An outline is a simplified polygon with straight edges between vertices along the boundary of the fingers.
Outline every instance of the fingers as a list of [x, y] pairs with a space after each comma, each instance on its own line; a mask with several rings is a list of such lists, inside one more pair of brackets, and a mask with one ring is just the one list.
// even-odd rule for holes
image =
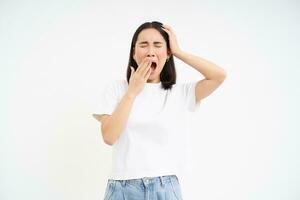
[[130, 66], [131, 70], [131, 74], [130, 77], [132, 77], [134, 73], [135, 72], [134, 67]]
[[163, 23], [162, 28], [163, 30], [168, 33], [169, 36], [171, 34], [173, 30], [172, 30], [171, 26], [164, 24]]
[[145, 68], [145, 64], [147, 67], [147, 61], [150, 59], [147, 57], [145, 57], [138, 66], [137, 70], [135, 71], [139, 73], [144, 66]]
[[143, 78], [144, 76], [146, 80], [147, 81], [152, 71], [151, 66], [151, 61], [149, 66], [148, 66], [143, 74]]
[[142, 61], [139, 65], [136, 71], [135, 71], [141, 78], [146, 79], [146, 81], [148, 80], [149, 76], [150, 76], [152, 71], [151, 68], [152, 63], [152, 59], [148, 57], [147, 57], [142, 60]]
[[135, 71], [142, 76], [143, 78], [144, 76], [147, 71], [147, 69], [151, 66], [151, 62], [152, 63], [150, 58], [149, 57], [145, 57], [142, 61], [138, 67], [139, 68]]
[[145, 64], [147, 65], [143, 68], [142, 68], [140, 72], [143, 77], [144, 77], [148, 70], [150, 69], [152, 62], [150, 59], [148, 63]]
[[172, 27], [170, 25], [164, 24], [163, 23], [162, 28], [169, 30], [172, 30]]
[[[131, 71], [131, 77], [135, 74], [136, 74], [140, 77], [143, 78], [143, 79], [151, 74], [151, 65], [152, 63], [151, 58], [147, 57], [145, 57], [138, 66], [138, 67], [134, 72], [134, 68], [131, 66], [130, 65]], [[147, 81], [148, 77], [146, 80]]]
[[[147, 81], [150, 76], [152, 71], [151, 68], [149, 68], [145, 76], [145, 80]], [[150, 66], [151, 66], [151, 65], [150, 64]]]
[[168, 29], [164, 28], [161, 28], [166, 32], [167, 32], [168, 35], [170, 35], [170, 31]]

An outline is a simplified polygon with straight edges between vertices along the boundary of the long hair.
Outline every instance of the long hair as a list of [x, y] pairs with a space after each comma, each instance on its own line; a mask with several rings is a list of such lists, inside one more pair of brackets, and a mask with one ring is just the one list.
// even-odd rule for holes
[[[138, 66], [134, 59], [133, 58], [133, 54], [135, 46], [139, 33], [143, 30], [149, 28], [153, 28], [157, 30], [163, 37], [167, 44], [167, 50], [170, 51], [169, 37], [167, 33], [161, 28], [163, 24], [159, 22], [155, 21], [151, 21], [153, 22], [146, 22], [139, 26], [135, 32], [132, 39], [130, 50], [129, 60], [127, 68], [127, 81], [129, 85], [129, 80], [131, 75], [131, 71], [130, 66], [131, 66], [136, 70]], [[160, 78], [162, 85], [163, 89], [171, 89], [172, 85], [176, 83], [176, 73], [173, 55], [170, 55], [169, 59], [166, 62], [160, 74]]]

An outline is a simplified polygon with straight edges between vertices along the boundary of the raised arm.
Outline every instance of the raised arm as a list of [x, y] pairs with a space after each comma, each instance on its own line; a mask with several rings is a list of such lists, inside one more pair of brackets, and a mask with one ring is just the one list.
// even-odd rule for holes
[[196, 103], [198, 103], [204, 98], [208, 96], [220, 86], [225, 79], [227, 74], [225, 70], [212, 62], [205, 59], [189, 53], [182, 51], [179, 46], [176, 36], [171, 26], [167, 25], [163, 25], [163, 29], [168, 33], [170, 40], [170, 46], [172, 54], [176, 57], [195, 69], [202, 74], [205, 78], [201, 80], [197, 81], [196, 85], [195, 90]]

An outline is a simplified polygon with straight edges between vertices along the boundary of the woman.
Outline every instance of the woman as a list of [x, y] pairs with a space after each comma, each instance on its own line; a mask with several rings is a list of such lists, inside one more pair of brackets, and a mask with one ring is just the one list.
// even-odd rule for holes
[[[224, 81], [226, 74], [223, 69], [208, 61], [181, 50], [178, 44], [174, 32], [170, 26], [157, 22], [146, 22], [137, 29], [133, 36], [130, 51], [129, 61], [127, 69], [127, 79], [115, 81], [107, 85], [97, 109], [93, 116], [101, 122], [101, 130], [103, 139], [106, 144], [113, 146], [113, 156], [112, 169], [108, 180], [104, 200], [141, 200], [145, 199], [162, 200], [175, 200], [182, 199], [181, 186], [179, 180], [185, 169], [186, 147], [185, 141], [186, 137], [185, 131], [188, 113], [197, 110], [201, 100], [210, 94]], [[176, 72], [173, 55], [206, 77], [202, 80], [176, 84]]]

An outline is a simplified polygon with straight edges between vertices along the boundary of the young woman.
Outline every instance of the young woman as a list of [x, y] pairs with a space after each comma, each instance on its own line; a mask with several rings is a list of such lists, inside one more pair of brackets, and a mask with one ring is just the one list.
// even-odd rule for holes
[[[180, 178], [184, 171], [186, 154], [185, 131], [188, 112], [196, 111], [202, 99], [206, 97], [219, 87], [226, 77], [226, 73], [223, 69], [204, 59], [188, 53], [179, 48], [176, 37], [172, 28], [159, 22], [146, 22], [138, 27], [132, 39], [126, 80], [120, 80], [114, 81], [107, 85], [97, 109], [93, 116], [101, 122], [101, 130], [103, 139], [106, 144], [113, 146], [112, 169], [108, 180], [104, 200], [182, 200]], [[203, 80], [180, 83], [176, 83], [176, 72], [173, 55], [195, 69], [205, 77]]]

